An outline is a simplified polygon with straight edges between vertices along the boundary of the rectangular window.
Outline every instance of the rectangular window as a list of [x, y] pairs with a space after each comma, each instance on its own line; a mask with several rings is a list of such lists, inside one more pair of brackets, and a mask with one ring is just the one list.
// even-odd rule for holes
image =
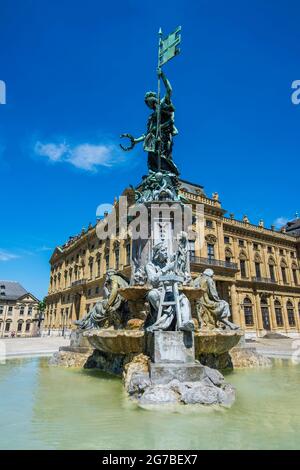
[[4, 311], [4, 306], [0, 305], [0, 315], [2, 315]]
[[256, 278], [261, 278], [261, 274], [260, 263], [256, 262], [255, 265]]
[[292, 272], [293, 272], [293, 276], [294, 284], [297, 285], [298, 285], [298, 280], [297, 273], [296, 269], [293, 269]]
[[20, 307], [20, 315], [24, 315], [25, 309], [24, 307]]
[[275, 313], [277, 326], [282, 326], [284, 325], [283, 320], [282, 312], [281, 307], [275, 307]]
[[244, 247], [244, 240], [239, 239], [238, 243], [240, 247]]
[[286, 283], [287, 283], [286, 268], [284, 267], [281, 268], [283, 282]]
[[226, 236], [224, 236], [224, 242], [225, 244], [229, 244], [230, 242], [230, 237]]
[[269, 247], [267, 249], [268, 253], [272, 253], [273, 251], [271, 246], [267, 246]]
[[253, 246], [254, 250], [258, 250], [259, 249], [259, 245], [257, 243], [253, 243]]
[[93, 263], [90, 263], [89, 266], [90, 274], [90, 278], [94, 277], [93, 276]]
[[277, 280], [275, 278], [275, 274], [274, 265], [269, 265], [270, 277], [272, 281], [273, 281]]
[[193, 260], [195, 259], [195, 242], [194, 240], [190, 240], [189, 243], [189, 249], [190, 259]]
[[126, 246], [126, 264], [129, 265], [130, 265], [131, 261], [131, 248], [130, 243], [127, 243]]
[[27, 312], [28, 316], [30, 316], [32, 315], [32, 307], [28, 307], [28, 314]]
[[9, 306], [8, 309], [8, 315], [12, 315], [13, 311], [13, 307], [11, 306]]
[[97, 276], [99, 277], [101, 273], [101, 260], [100, 256], [97, 260]]
[[212, 220], [206, 219], [206, 227], [209, 228], [213, 228], [213, 221]]
[[284, 255], [284, 250], [282, 249], [279, 250], [280, 255]]
[[241, 276], [242, 278], [246, 278], [247, 277], [246, 264], [246, 260], [240, 260], [240, 266]]
[[116, 249], [115, 252], [115, 269], [118, 270], [119, 270], [119, 257], [120, 253], [119, 249]]
[[212, 244], [207, 244], [207, 249], [208, 259], [214, 259], [215, 255], [214, 254], [214, 245]]

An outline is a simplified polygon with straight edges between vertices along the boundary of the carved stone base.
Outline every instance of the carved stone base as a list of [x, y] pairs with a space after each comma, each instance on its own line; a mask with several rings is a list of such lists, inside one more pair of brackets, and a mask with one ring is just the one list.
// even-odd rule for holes
[[150, 363], [150, 376], [152, 384], [167, 384], [173, 380], [177, 380], [180, 382], [195, 382], [199, 381], [203, 378], [204, 374], [204, 368], [201, 364], [193, 363], [189, 364], [187, 363], [183, 364], [165, 363]]

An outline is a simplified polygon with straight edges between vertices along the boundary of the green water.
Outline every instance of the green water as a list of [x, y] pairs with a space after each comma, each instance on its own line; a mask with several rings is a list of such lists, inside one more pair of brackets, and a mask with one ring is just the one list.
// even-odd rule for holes
[[94, 371], [72, 370], [48, 366], [48, 358], [36, 358], [32, 359], [10, 360], [0, 368], [0, 449], [197, 449], [300, 449], [300, 367], [285, 361], [278, 361], [273, 368], [239, 371], [227, 375], [227, 380], [237, 388], [237, 400], [232, 408], [219, 410], [204, 408], [197, 412], [193, 409], [183, 408], [183, 412], [160, 412], [141, 409], [129, 402], [123, 391], [120, 379]]

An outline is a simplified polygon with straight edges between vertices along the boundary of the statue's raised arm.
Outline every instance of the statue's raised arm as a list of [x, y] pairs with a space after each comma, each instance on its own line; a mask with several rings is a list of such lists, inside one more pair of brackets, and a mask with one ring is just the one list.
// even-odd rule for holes
[[160, 67], [157, 70], [158, 77], [161, 78], [164, 84], [166, 91], [166, 93], [164, 99], [168, 104], [171, 104], [171, 96], [173, 91], [171, 85], [169, 81]]

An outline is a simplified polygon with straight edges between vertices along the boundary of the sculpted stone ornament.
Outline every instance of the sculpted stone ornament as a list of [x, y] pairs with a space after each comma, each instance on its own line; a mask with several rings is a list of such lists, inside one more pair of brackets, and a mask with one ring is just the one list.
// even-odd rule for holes
[[233, 323], [229, 320], [230, 312], [229, 304], [224, 300], [220, 300], [213, 277], [214, 273], [212, 269], [207, 269], [193, 281], [194, 287], [199, 287], [204, 291], [203, 295], [198, 302], [198, 310], [199, 320], [201, 323], [201, 328], [208, 329], [213, 329], [218, 328], [218, 324], [221, 323], [231, 330], [240, 329], [237, 325]]
[[[165, 330], [174, 328], [176, 319], [178, 329], [185, 331], [194, 331], [194, 324], [191, 317], [191, 310], [188, 298], [182, 293], [178, 293], [177, 282], [183, 282], [184, 278], [177, 275], [176, 270], [176, 255], [171, 261], [168, 257], [167, 249], [163, 242], [160, 242], [154, 246], [152, 260], [148, 262], [145, 268], [148, 282], [152, 287], [148, 293], [147, 298], [150, 304], [152, 312], [152, 324], [147, 327], [147, 331]], [[178, 305], [178, 312], [176, 309], [174, 304]], [[163, 305], [169, 303], [172, 305]], [[159, 317], [159, 311], [161, 314]]]
[[161, 171], [156, 172], [150, 171], [148, 176], [143, 178], [142, 184], [140, 186], [135, 192], [135, 198], [137, 203], [144, 203], [156, 201], [166, 201], [179, 202], [183, 199], [178, 193], [179, 184], [178, 183], [178, 179], [176, 175], [172, 173], [161, 172]]
[[127, 319], [127, 304], [118, 292], [119, 288], [129, 287], [129, 283], [127, 279], [114, 270], [109, 270], [106, 274], [106, 278], [104, 286], [104, 290], [105, 298], [97, 302], [93, 309], [86, 314], [82, 319], [74, 322], [80, 329], [85, 330], [94, 329], [94, 328], [98, 329], [104, 326], [118, 328], [122, 327]]

